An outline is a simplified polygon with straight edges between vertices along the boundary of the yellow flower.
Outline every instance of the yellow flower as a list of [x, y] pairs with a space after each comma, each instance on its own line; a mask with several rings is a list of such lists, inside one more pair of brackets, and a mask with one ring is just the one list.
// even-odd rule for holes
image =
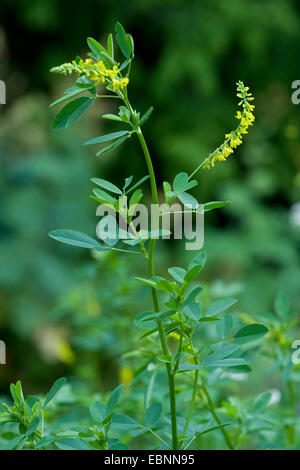
[[175, 339], [179, 341], [180, 340], [180, 336], [178, 332], [174, 331], [170, 333], [169, 336], [170, 337]]
[[102, 60], [95, 62], [90, 58], [85, 60], [81, 59], [78, 61], [73, 60], [72, 63], [66, 63], [59, 66], [51, 69], [51, 72], [57, 73], [65, 75], [70, 75], [74, 72], [81, 76], [86, 76], [97, 85], [100, 84], [107, 83], [112, 85], [114, 91], [118, 92], [127, 86], [130, 80], [126, 77], [124, 78], [120, 75], [120, 71], [116, 65], [111, 68], [107, 68]]
[[126, 87], [129, 82], [129, 79], [127, 78], [117, 79], [119, 78], [112, 78], [112, 83], [114, 91], [118, 91], [123, 88]]
[[237, 128], [232, 132], [225, 134], [225, 141], [212, 153], [207, 157], [202, 166], [205, 169], [210, 169], [210, 167], [214, 167], [216, 161], [226, 161], [227, 157], [232, 153], [235, 148], [242, 144], [243, 135], [248, 133], [248, 127], [253, 124], [255, 118], [252, 111], [254, 110], [255, 106], [249, 103], [254, 100], [254, 99], [251, 93], [248, 92], [249, 88], [244, 86], [243, 82], [239, 81], [237, 84], [237, 97], [241, 98], [240, 102], [237, 104], [243, 108], [238, 110], [235, 117], [240, 121]]
[[222, 156], [224, 160], [225, 157], [225, 159], [233, 152], [232, 148], [228, 147], [225, 146], [222, 151]]
[[71, 364], [75, 361], [75, 356], [73, 351], [70, 346], [65, 340], [61, 338], [57, 343], [56, 348], [56, 352], [57, 356], [63, 363], [67, 364]]
[[134, 377], [134, 374], [132, 369], [128, 366], [122, 366], [119, 372], [119, 375], [120, 383], [126, 385], [124, 386], [128, 387], [132, 381]]

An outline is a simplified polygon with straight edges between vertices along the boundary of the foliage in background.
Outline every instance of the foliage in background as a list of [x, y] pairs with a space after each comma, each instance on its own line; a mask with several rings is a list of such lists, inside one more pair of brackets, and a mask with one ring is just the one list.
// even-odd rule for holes
[[[134, 34], [137, 44], [137, 61], [132, 71], [135, 82], [135, 99], [140, 109], [145, 109], [150, 100], [156, 109], [146, 127], [153, 144], [154, 159], [161, 183], [172, 168], [175, 174], [183, 167], [193, 169], [200, 156], [205, 155], [220, 142], [224, 129], [232, 126], [233, 104], [232, 83], [240, 78], [249, 84], [255, 93], [257, 125], [239, 152], [239, 157], [216, 169], [208, 180], [202, 179], [199, 190], [203, 199], [230, 200], [234, 203], [217, 214], [211, 213], [206, 218], [206, 248], [210, 262], [205, 271], [205, 281], [210, 283], [211, 300], [227, 296], [238, 296], [240, 313], [251, 312], [258, 321], [260, 311], [270, 309], [274, 295], [281, 287], [290, 292], [295, 305], [299, 304], [299, 259], [300, 231], [296, 208], [291, 213], [291, 206], [299, 200], [299, 107], [292, 105], [290, 98], [292, 81], [298, 77], [297, 60], [300, 25], [299, 7], [294, 0], [243, 1], [209, 0], [190, 3], [182, 1], [131, 1], [130, 5], [106, 0], [83, 2], [41, 0], [28, 3], [2, 0], [0, 7], [2, 26], [0, 33], [0, 74], [7, 84], [8, 104], [0, 107], [1, 209], [1, 232], [0, 337], [7, 342], [8, 364], [1, 368], [1, 391], [7, 393], [9, 382], [22, 378], [29, 393], [49, 389], [49, 377], [73, 374], [83, 379], [88, 375], [95, 391], [100, 387], [110, 391], [118, 382], [118, 377], [111, 377], [110, 366], [120, 362], [118, 357], [101, 359], [98, 347], [103, 350], [111, 338], [103, 337], [94, 353], [91, 346], [82, 356], [82, 337], [75, 345], [71, 339], [78, 330], [94, 331], [90, 313], [95, 297], [99, 298], [98, 283], [112, 289], [109, 270], [126, 280], [126, 264], [119, 267], [115, 260], [108, 257], [98, 274], [94, 273], [95, 289], [85, 289], [82, 282], [87, 271], [92, 276], [94, 269], [81, 252], [55, 249], [45, 235], [55, 225], [94, 227], [95, 216], [88, 197], [88, 178], [96, 173], [94, 159], [80, 147], [80, 142], [95, 135], [96, 115], [115, 112], [110, 105], [101, 105], [85, 128], [80, 124], [63, 136], [49, 135], [48, 91], [56, 97], [59, 91], [47, 72], [53, 64], [67, 61], [82, 45], [84, 37], [108, 30], [116, 17]], [[106, 158], [98, 176], [103, 178], [116, 177], [126, 169], [127, 161], [143, 177], [143, 169], [135, 157], [137, 151], [129, 144], [126, 159], [116, 153], [114, 159]], [[261, 373], [250, 377], [247, 387], [255, 394], [269, 387], [277, 388], [279, 377], [265, 374], [261, 365]], [[161, 267], [166, 270], [170, 258], [177, 266], [186, 264], [177, 245], [160, 250]], [[123, 307], [128, 314], [138, 286], [124, 282]], [[125, 322], [119, 331], [118, 322], [112, 323], [111, 331], [114, 338], [121, 338], [121, 350], [125, 352], [128, 329]], [[101, 318], [108, 332], [109, 314], [107, 299], [101, 299]], [[58, 297], [64, 312], [58, 320], [52, 316]], [[87, 370], [82, 364], [81, 357], [88, 357], [91, 365]], [[64, 12], [72, 8], [72, 22]], [[43, 350], [40, 339], [50, 347]], [[86, 266], [77, 271], [84, 259]], [[34, 51], [28, 62], [28, 50]], [[39, 334], [47, 331], [46, 339]], [[178, 104], [174, 110], [174, 95]], [[143, 295], [139, 294], [142, 309]], [[296, 329], [293, 338], [300, 336]], [[162, 138], [156, 139], [159, 130]]]

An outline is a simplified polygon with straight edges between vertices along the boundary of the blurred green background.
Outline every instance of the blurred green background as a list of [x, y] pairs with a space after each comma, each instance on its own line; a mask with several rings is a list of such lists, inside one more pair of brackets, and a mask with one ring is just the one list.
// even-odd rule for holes
[[[256, 97], [256, 122], [245, 142], [225, 164], [218, 164], [214, 171], [199, 173], [199, 185], [193, 194], [202, 202], [230, 199], [233, 205], [208, 214], [205, 221], [205, 246], [209, 260], [200, 282], [209, 285], [212, 296], [238, 296], [240, 310], [253, 316], [269, 309], [277, 292], [283, 288], [289, 292], [294, 305], [300, 305], [300, 207], [300, 163], [299, 110], [291, 101], [291, 83], [299, 78], [300, 4], [295, 0], [132, 0], [128, 2], [108, 0], [0, 0], [0, 77], [7, 85], [7, 105], [0, 105], [0, 208], [0, 337], [7, 344], [7, 366], [0, 366], [0, 393], [7, 393], [9, 382], [21, 379], [28, 393], [47, 390], [55, 378], [64, 374], [89, 383], [95, 389], [109, 390], [120, 381], [130, 380], [130, 362], [122, 363], [121, 355], [137, 346], [138, 340], [129, 320], [145, 308], [149, 299], [133, 278], [133, 274], [143, 273], [144, 266], [127, 257], [103, 254], [95, 259], [86, 251], [57, 244], [47, 236], [48, 231], [58, 227], [78, 229], [93, 235], [97, 221], [94, 202], [89, 199], [91, 177], [109, 178], [117, 184], [129, 175], [144, 176], [146, 170], [138, 145], [131, 140], [113, 154], [98, 160], [93, 152], [82, 147], [83, 141], [113, 127], [100, 119], [101, 113], [115, 111], [114, 103], [103, 101], [69, 130], [53, 132], [50, 127], [54, 112], [49, 106], [73, 80], [50, 75], [50, 68], [87, 52], [86, 37], [92, 36], [101, 41], [119, 20], [135, 39], [136, 53], [129, 90], [132, 101], [142, 113], [152, 104], [155, 109], [145, 128], [160, 186], [164, 180], [171, 180], [180, 170], [189, 172], [222, 141], [224, 134], [235, 126], [235, 82], [242, 79]], [[165, 274], [168, 264], [182, 266], [194, 253], [184, 251], [181, 243], [164, 241], [160, 249], [158, 267]]]

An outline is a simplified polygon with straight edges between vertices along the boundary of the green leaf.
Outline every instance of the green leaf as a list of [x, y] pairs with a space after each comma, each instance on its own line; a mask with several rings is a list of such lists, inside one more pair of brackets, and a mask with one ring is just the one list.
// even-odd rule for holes
[[121, 137], [126, 135], [127, 136], [129, 135], [129, 131], [117, 131], [119, 132], [115, 132], [100, 136], [93, 138], [85, 142], [84, 145], [92, 145], [101, 143], [117, 139]]
[[112, 422], [111, 424], [112, 428], [123, 429], [121, 430], [126, 430], [131, 429], [129, 430], [140, 428], [140, 424], [137, 421], [130, 417], [124, 414], [120, 414], [116, 413], [112, 418]]
[[125, 191], [126, 188], [127, 190], [128, 185], [129, 187], [132, 181], [133, 177], [134, 176], [131, 176], [125, 179], [125, 183], [123, 187], [123, 191]]
[[109, 450], [119, 450], [121, 451], [128, 450], [128, 446], [125, 444], [120, 442], [116, 442], [118, 443], [115, 443], [110, 446], [109, 445]]
[[10, 384], [10, 392], [14, 402], [18, 404], [19, 403], [19, 399], [16, 394], [15, 389], [15, 384]]
[[185, 192], [183, 192], [177, 195], [178, 199], [182, 202], [182, 204], [190, 208], [191, 209], [196, 209], [199, 205], [197, 200], [191, 195]]
[[157, 287], [156, 282], [150, 279], [147, 279], [139, 277], [135, 277], [135, 281], [136, 280], [149, 286], [153, 288], [156, 288]]
[[180, 364], [179, 366], [179, 370], [186, 371], [194, 370], [198, 370], [202, 368], [202, 366], [197, 364]]
[[216, 327], [217, 334], [222, 338], [224, 339], [228, 337], [232, 329], [233, 325], [233, 320], [231, 316], [226, 314], [225, 314], [220, 321], [217, 322]]
[[109, 191], [117, 194], [122, 195], [122, 191], [116, 186], [110, 182], [103, 179], [97, 178], [92, 178], [91, 181], [101, 187]]
[[[151, 177], [148, 175], [147, 175], [142, 178], [136, 183], [125, 193], [127, 195], [128, 194], [140, 186]], [[124, 188], [125, 190], [125, 187]]]
[[220, 321], [219, 317], [212, 316], [210, 317], [201, 317], [199, 321], [200, 322], [209, 322]]
[[99, 151], [99, 152], [95, 155], [100, 156], [105, 153], [109, 151], [113, 150], [123, 143], [129, 136], [129, 134], [123, 137], [122, 137], [110, 145]]
[[11, 440], [0, 449], [1, 450], [12, 450], [19, 445], [20, 442], [24, 439], [24, 435], [20, 435], [22, 436], [17, 436]]
[[13, 384], [10, 385], [10, 391], [13, 398], [16, 403], [24, 404], [24, 398], [22, 390], [21, 382], [19, 381], [17, 381], [15, 385]]
[[214, 353], [212, 355], [206, 356], [212, 359], [212, 358], [217, 359], [222, 359], [226, 357], [230, 356], [234, 353], [236, 358], [237, 356], [236, 352], [237, 354], [241, 353], [239, 348], [236, 344], [232, 344], [227, 342], [222, 342], [224, 343], [218, 343], [214, 345], [213, 346]]
[[184, 278], [186, 274], [186, 270], [182, 268], [178, 267], [173, 267], [168, 269], [169, 274], [177, 281], [180, 283], [182, 283], [184, 282]]
[[17, 396], [18, 396], [19, 400], [23, 403], [24, 403], [24, 397], [22, 389], [21, 381], [19, 381], [21, 380], [17, 381], [15, 388]]
[[57, 130], [70, 127], [88, 108], [93, 102], [95, 98], [85, 97], [81, 97], [74, 100], [63, 107], [56, 116], [53, 122], [53, 129]]
[[52, 238], [58, 241], [66, 244], [80, 247], [90, 249], [94, 249], [100, 251], [109, 249], [101, 245], [98, 241], [83, 233], [78, 231], [65, 229], [58, 229], [50, 232], [49, 235]]
[[102, 423], [102, 422], [106, 416], [106, 406], [103, 402], [97, 401], [93, 403], [90, 406], [89, 410], [92, 417], [95, 421]]
[[130, 116], [131, 118], [130, 110], [125, 106], [119, 106], [119, 113], [118, 113], [122, 120], [122, 121], [126, 122], [130, 122]]
[[119, 228], [117, 223], [115, 217], [109, 215], [102, 218], [98, 226], [98, 235], [104, 243], [111, 247], [117, 244], [117, 243], [119, 239]]
[[113, 60], [114, 58], [114, 50], [113, 37], [111, 33], [110, 33], [107, 39], [107, 51], [109, 55]]
[[116, 36], [117, 41], [124, 56], [128, 59], [130, 58], [132, 51], [132, 45], [130, 41], [129, 42], [128, 37], [122, 25], [118, 22], [117, 22], [115, 26]]
[[156, 329], [157, 327], [157, 325], [155, 321], [149, 319], [153, 318], [151, 319], [155, 318], [155, 312], [151, 311], [143, 312], [138, 314], [135, 318], [134, 320], [134, 324], [140, 328], [145, 329], [152, 328]]
[[40, 398], [36, 396], [32, 395], [28, 395], [30, 396], [27, 396], [26, 401], [25, 401], [28, 406], [32, 409], [35, 404], [39, 402], [40, 402]]
[[106, 416], [110, 415], [113, 412], [123, 390], [124, 386], [122, 383], [121, 385], [120, 385], [114, 389], [110, 396], [109, 396], [106, 407]]
[[182, 307], [189, 304], [192, 300], [194, 300], [197, 295], [201, 292], [203, 288], [199, 286], [197, 287], [195, 287], [187, 296], [184, 300]]
[[71, 92], [67, 93], [62, 97], [51, 103], [50, 107], [53, 107], [74, 97], [86, 91], [85, 89], [81, 88], [74, 87], [74, 90]]
[[226, 298], [228, 299], [223, 299], [215, 302], [208, 307], [206, 314], [208, 316], [214, 316], [219, 314], [226, 310], [232, 306], [237, 302], [237, 299], [233, 298]]
[[252, 411], [254, 413], [259, 413], [265, 409], [268, 405], [272, 396], [272, 393], [270, 392], [266, 392], [257, 397], [257, 398], [254, 403]]
[[[214, 345], [214, 353], [207, 356], [201, 361], [201, 366], [214, 367], [220, 367], [225, 366], [223, 367], [242, 365], [246, 364], [246, 362], [243, 358], [237, 357], [240, 352], [238, 346], [234, 344], [224, 343]], [[235, 359], [235, 361], [227, 361], [227, 359]], [[228, 357], [233, 355], [234, 353], [234, 357]]]
[[132, 195], [129, 201], [129, 207], [133, 206], [139, 203], [141, 200], [143, 196], [143, 194], [141, 190], [139, 189], [137, 189]]
[[199, 321], [199, 320], [201, 316], [201, 310], [199, 305], [195, 302], [190, 302], [190, 303], [186, 305], [183, 309], [184, 314], [190, 318], [195, 321]]
[[205, 212], [219, 208], [227, 206], [231, 204], [231, 202], [229, 201], [213, 201], [204, 204], [204, 212]]
[[192, 281], [199, 273], [202, 269], [202, 266], [200, 265], [196, 265], [190, 269], [189, 270], [186, 274], [184, 280], [184, 281], [188, 283]]
[[167, 204], [170, 204], [176, 196], [176, 193], [171, 191], [171, 185], [167, 182], [163, 182], [163, 187], [165, 198]]
[[277, 315], [284, 319], [287, 319], [290, 309], [290, 301], [288, 296], [286, 292], [282, 291], [276, 296], [274, 304], [275, 313], [276, 311]]
[[174, 290], [174, 287], [177, 287], [176, 284], [169, 281], [159, 276], [155, 276], [151, 278], [156, 284], [156, 288], [165, 292], [172, 294]]
[[138, 123], [135, 127], [140, 127], [148, 120], [152, 113], [154, 108], [151, 106], [145, 113], [141, 118]]
[[105, 424], [111, 423], [111, 419], [112, 419], [114, 413], [110, 413], [112, 414], [108, 414], [103, 421], [102, 425], [107, 425]]
[[133, 430], [129, 433], [134, 437], [137, 437], [147, 432], [149, 432], [149, 429], [146, 427], [142, 427], [144, 428], [141, 428], [137, 430]]
[[208, 355], [201, 363], [202, 366], [211, 367], [232, 367], [241, 365], [245, 365], [248, 363], [242, 358], [229, 358], [219, 359], [209, 356]]
[[91, 50], [96, 57], [100, 59], [101, 59], [101, 53], [106, 53], [106, 51], [104, 47], [97, 41], [94, 39], [90, 37], [88, 37], [87, 40], [88, 45]]
[[188, 174], [184, 172], [180, 172], [182, 173], [177, 174], [174, 179], [173, 184], [174, 191], [177, 193], [181, 193], [181, 192], [185, 191], [186, 187], [188, 183]]
[[199, 436], [213, 431], [224, 427], [229, 425], [231, 423], [225, 423], [216, 425], [211, 422], [211, 421], [208, 423], [206, 423], [199, 427], [196, 432], [195, 435], [195, 436]]
[[55, 441], [55, 438], [52, 436], [45, 436], [39, 440], [37, 444], [36, 443], [34, 449], [36, 450], [42, 448], [42, 447], [46, 447], [48, 446]]
[[43, 408], [45, 408], [48, 404], [54, 397], [59, 391], [67, 381], [68, 380], [64, 377], [57, 379], [47, 394], [44, 401]]
[[205, 251], [203, 250], [201, 250], [192, 260], [189, 265], [188, 268], [189, 272], [194, 266], [201, 266], [201, 270], [204, 267], [207, 259], [207, 255]]
[[159, 320], [163, 320], [170, 317], [176, 313], [176, 310], [174, 309], [170, 309], [162, 312], [158, 312], [156, 313], [151, 317], [144, 318], [142, 321], [148, 321], [155, 320], [155, 321]]
[[[112, 68], [116, 63], [110, 56], [110, 55], [105, 52], [100, 52], [99, 55], [100, 56], [99, 58], [103, 61], [104, 65], [108, 68]], [[109, 89], [112, 91], [114, 91], [112, 86], [108, 84], [107, 89]]]
[[255, 323], [246, 326], [239, 330], [234, 337], [234, 342], [238, 344], [243, 344], [248, 342], [255, 341], [259, 339], [267, 334], [268, 330], [264, 325]]
[[128, 34], [126, 34], [127, 40], [130, 46], [131, 52], [132, 57], [134, 57], [134, 41], [132, 35]]
[[114, 205], [116, 199], [104, 191], [97, 188], [95, 188], [94, 190], [93, 188], [93, 192], [98, 200], [102, 202], [106, 202], [109, 204]]
[[181, 193], [188, 190], [192, 188], [198, 184], [196, 180], [189, 181], [188, 173], [184, 172], [180, 172], [182, 173], [177, 174], [173, 182], [173, 188], [176, 193]]
[[161, 290], [168, 293], [173, 293], [174, 288], [176, 285], [159, 276], [155, 276], [150, 279], [146, 279], [138, 277], [135, 277], [136, 280], [145, 284], [153, 288]]
[[91, 450], [90, 448], [85, 442], [78, 438], [74, 437], [68, 437], [59, 440], [55, 443], [58, 448], [64, 450]]
[[[175, 321], [169, 324], [165, 325], [164, 326], [164, 331], [166, 336], [173, 332], [174, 331], [178, 329], [179, 329], [180, 325], [181, 324], [177, 321]], [[158, 335], [157, 338], [158, 340]]]
[[32, 434], [37, 428], [39, 424], [40, 420], [41, 419], [37, 416], [33, 418], [33, 419], [29, 425], [27, 429], [26, 434], [28, 436]]
[[103, 118], [116, 121], [121, 122], [123, 122], [122, 118], [120, 116], [112, 114], [106, 114], [102, 115], [102, 117]]
[[80, 88], [87, 89], [92, 88], [95, 84], [94, 82], [90, 80], [87, 76], [84, 75], [80, 77], [76, 80], [76, 86]]
[[147, 426], [152, 427], [157, 423], [161, 415], [162, 411], [162, 407], [161, 403], [157, 402], [155, 403], [153, 403], [146, 411], [145, 418], [145, 422]]

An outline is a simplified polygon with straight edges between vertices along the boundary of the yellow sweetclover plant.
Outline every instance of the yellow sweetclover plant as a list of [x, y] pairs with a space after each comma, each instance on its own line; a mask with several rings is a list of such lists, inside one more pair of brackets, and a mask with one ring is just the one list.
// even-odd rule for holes
[[120, 75], [120, 71], [116, 65], [112, 65], [112, 68], [107, 67], [102, 60], [94, 62], [93, 59], [90, 58], [85, 60], [79, 59], [76, 63], [76, 60], [73, 60], [72, 63], [65, 63], [60, 66], [52, 68], [50, 72], [66, 75], [72, 75], [74, 72], [78, 74], [78, 76], [83, 76], [87, 77], [90, 81], [95, 83], [95, 85], [102, 84], [106, 82], [112, 86], [113, 91], [117, 91], [121, 90], [127, 86], [130, 80], [126, 77], [125, 78]]
[[235, 117], [240, 121], [236, 129], [233, 131], [225, 135], [225, 141], [204, 160], [201, 164], [192, 174], [192, 176], [201, 168], [206, 169], [204, 168], [210, 169], [210, 167], [214, 167], [216, 161], [226, 161], [227, 157], [231, 155], [238, 146], [242, 144], [243, 135], [248, 133], [248, 127], [252, 125], [255, 119], [253, 112], [255, 106], [250, 102], [254, 100], [254, 98], [250, 92], [249, 94], [249, 87], [245, 87], [242, 81], [237, 82], [237, 97], [240, 98], [238, 105], [242, 107], [242, 110], [238, 110]]
[[[148, 264], [149, 279], [135, 278], [151, 288], [154, 311], [137, 314], [135, 325], [146, 330], [142, 337], [160, 340], [161, 354], [156, 360], [165, 367], [168, 380], [171, 430], [165, 431], [164, 440], [156, 428], [162, 409], [161, 403], [154, 403], [146, 411], [145, 421], [147, 425], [143, 432], [150, 432], [163, 443], [164, 448], [177, 449], [188, 449], [198, 436], [211, 430], [220, 429], [229, 448], [233, 449], [235, 445], [229, 432], [216, 411], [207, 386], [207, 373], [214, 368], [240, 367], [245, 373], [249, 371], [247, 355], [242, 345], [265, 335], [267, 330], [263, 325], [254, 323], [234, 332], [232, 317], [224, 313], [236, 303], [236, 299], [223, 299], [213, 303], [204, 312], [200, 306], [199, 296], [203, 288], [194, 282], [207, 260], [204, 250], [199, 251], [186, 269], [179, 267], [169, 267], [169, 279], [156, 275], [154, 259], [156, 240], [152, 232], [138, 233], [132, 223], [132, 209], [143, 197], [140, 186], [149, 179], [153, 204], [159, 204], [156, 179], [149, 150], [141, 128], [152, 113], [152, 106], [142, 115], [132, 107], [128, 94], [131, 67], [134, 56], [134, 44], [132, 38], [118, 22], [115, 27], [116, 40], [124, 59], [119, 62], [116, 58], [112, 33], [108, 37], [106, 48], [92, 38], [87, 38], [90, 51], [87, 59], [77, 58], [71, 62], [53, 68], [52, 72], [65, 75], [77, 74], [75, 85], [67, 90], [63, 97], [54, 102], [53, 106], [69, 101], [55, 116], [53, 129], [67, 128], [75, 122], [97, 98], [112, 98], [120, 100], [119, 114], [104, 114], [103, 118], [115, 121], [124, 126], [122, 130], [90, 139], [85, 145], [105, 144], [98, 152], [98, 156], [116, 148], [133, 135], [138, 137], [149, 174], [134, 184], [132, 176], [125, 178], [124, 187], [120, 188], [108, 181], [98, 178], [91, 179], [96, 186], [91, 197], [98, 202], [112, 208], [123, 217], [132, 231], [133, 237], [126, 239], [118, 236], [104, 237], [99, 241], [83, 233], [73, 230], [61, 229], [50, 232], [51, 237], [63, 243], [99, 251], [112, 250], [143, 256]], [[176, 198], [196, 209], [198, 202], [188, 191], [198, 184], [191, 178], [201, 169], [214, 167], [217, 161], [224, 162], [242, 142], [244, 136], [254, 121], [252, 95], [242, 82], [237, 82], [237, 93], [240, 108], [235, 115], [239, 122], [237, 128], [225, 136], [225, 141], [200, 164], [191, 175], [182, 172], [175, 176], [172, 184], [165, 182], [163, 187], [167, 205]], [[178, 373], [193, 373], [190, 407], [185, 417], [179, 415], [176, 399], [175, 378]], [[216, 331], [220, 341], [206, 347], [206, 351], [198, 350], [195, 340], [199, 327], [208, 321], [216, 323]], [[206, 401], [207, 408], [213, 419], [196, 429], [190, 426], [194, 408], [200, 396]], [[203, 205], [204, 212], [228, 205], [228, 201], [213, 201]], [[162, 308], [160, 305], [159, 292], [169, 295]], [[103, 230], [107, 225], [109, 216], [102, 216]], [[170, 338], [178, 344], [175, 352], [170, 343]], [[178, 416], [184, 420], [184, 426], [178, 424]], [[125, 202], [130, 195], [128, 207]], [[111, 417], [104, 422], [109, 424]]]

